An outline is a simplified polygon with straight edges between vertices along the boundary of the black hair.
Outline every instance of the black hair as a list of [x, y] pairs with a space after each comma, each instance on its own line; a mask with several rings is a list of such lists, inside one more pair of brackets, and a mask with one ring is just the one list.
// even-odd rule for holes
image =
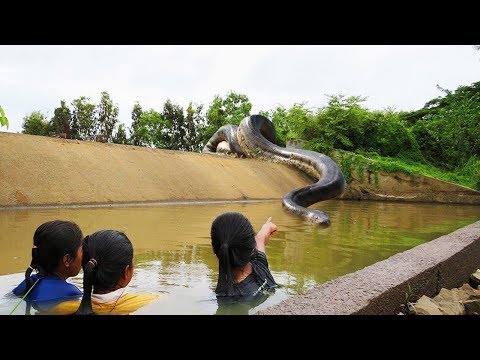
[[234, 296], [234, 287], [233, 269], [241, 267], [245, 265], [250, 261], [252, 253], [256, 246], [254, 231], [251, 223], [245, 216], [237, 212], [227, 212], [218, 216], [213, 222], [211, 228], [211, 239], [213, 250], [219, 261], [219, 275], [217, 285], [215, 291], [217, 295], [226, 296]]
[[76, 313], [84, 315], [93, 313], [91, 301], [91, 294], [93, 289], [99, 293], [107, 293], [115, 290], [124, 272], [127, 265], [133, 266], [133, 249], [132, 244], [128, 237], [122, 232], [114, 230], [100, 230], [84, 238], [83, 243], [83, 256], [82, 261], [83, 273], [83, 282], [84, 292], [80, 306]]
[[30, 275], [34, 269], [38, 271], [41, 277], [53, 274], [58, 267], [64, 255], [68, 254], [74, 259], [76, 258], [78, 249], [82, 244], [83, 233], [77, 224], [71, 221], [55, 220], [41, 224], [36, 230], [33, 237], [32, 259], [29, 267], [25, 273], [25, 281], [26, 285], [24, 294], [28, 292], [32, 286]]

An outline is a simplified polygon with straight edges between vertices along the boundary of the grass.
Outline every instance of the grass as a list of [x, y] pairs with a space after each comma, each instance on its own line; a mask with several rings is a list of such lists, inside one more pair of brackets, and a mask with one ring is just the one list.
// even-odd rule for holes
[[388, 173], [397, 172], [401, 172], [412, 175], [419, 175], [426, 176], [453, 183], [477, 190], [480, 190], [480, 182], [475, 178], [466, 173], [465, 168], [460, 170], [447, 172], [433, 166], [422, 163], [397, 158], [383, 157], [376, 154], [367, 153], [365, 154], [359, 154], [341, 150], [338, 150], [330, 156], [338, 163], [348, 184], [351, 180], [351, 174], [353, 170], [357, 170], [359, 174], [362, 183], [365, 169], [375, 174], [375, 183], [378, 187], [378, 171]]

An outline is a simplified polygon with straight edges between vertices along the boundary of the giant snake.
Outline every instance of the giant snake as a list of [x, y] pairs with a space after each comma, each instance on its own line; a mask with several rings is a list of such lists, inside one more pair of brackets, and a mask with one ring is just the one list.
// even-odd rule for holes
[[[230, 152], [240, 156], [245, 156], [255, 158], [260, 158], [275, 162], [279, 162], [294, 166], [318, 180], [316, 183], [290, 191], [283, 198], [282, 202], [285, 209], [312, 223], [325, 226], [330, 225], [330, 218], [324, 211], [307, 208], [312, 204], [337, 197], [342, 194], [345, 188], [345, 182], [344, 177], [339, 167], [330, 157], [314, 151], [292, 148], [285, 148], [275, 145], [276, 134], [273, 122], [261, 115], [253, 115], [244, 118], [239, 125], [224, 125], [212, 136], [203, 149], [202, 153]], [[219, 146], [220, 143], [229, 145], [225, 147]]]

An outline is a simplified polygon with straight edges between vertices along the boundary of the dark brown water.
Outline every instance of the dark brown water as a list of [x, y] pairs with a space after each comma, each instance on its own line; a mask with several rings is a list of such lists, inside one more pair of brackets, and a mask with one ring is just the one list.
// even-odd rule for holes
[[[360, 269], [395, 254], [453, 231], [480, 219], [480, 210], [479, 206], [343, 201], [332, 200], [311, 206], [331, 214], [331, 226], [325, 229], [312, 226], [284, 211], [280, 201], [251, 203], [228, 203], [131, 207], [16, 210], [0, 211], [0, 314], [8, 314], [19, 300], [8, 294], [22, 279], [24, 271], [30, 262], [32, 239], [35, 229], [43, 222], [56, 219], [70, 220], [79, 224], [85, 235], [100, 229], [117, 229], [125, 232], [133, 242], [135, 254], [134, 258], [135, 274], [128, 288], [130, 292], [149, 292], [162, 294], [160, 301], [150, 304], [135, 313], [142, 314], [214, 314], [218, 310], [214, 292], [217, 278], [218, 262], [211, 248], [209, 235], [211, 223], [216, 216], [226, 211], [240, 211], [248, 217], [257, 231], [270, 215], [278, 227], [278, 231], [267, 244], [267, 256], [272, 273], [280, 288], [264, 302], [249, 310], [237, 308], [229, 312], [236, 313], [251, 313], [279, 302], [294, 294], [302, 293], [315, 285]], [[70, 280], [82, 289], [82, 274]], [[14, 314], [23, 314], [25, 306], [20, 306]]]

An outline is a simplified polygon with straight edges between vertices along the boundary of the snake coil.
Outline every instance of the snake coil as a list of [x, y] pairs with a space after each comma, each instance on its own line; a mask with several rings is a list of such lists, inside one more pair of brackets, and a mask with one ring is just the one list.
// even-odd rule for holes
[[276, 134], [272, 121], [261, 115], [253, 115], [244, 118], [238, 127], [234, 125], [225, 125], [218, 129], [205, 146], [202, 152], [207, 153], [215, 153], [220, 143], [227, 146], [219, 149], [239, 155], [255, 158], [261, 158], [294, 166], [319, 180], [316, 183], [300, 188], [291, 191], [284, 196], [282, 202], [285, 209], [312, 223], [324, 226], [330, 225], [330, 218], [325, 212], [307, 208], [312, 204], [337, 197], [342, 194], [345, 188], [345, 182], [344, 177], [339, 167], [330, 157], [317, 152], [301, 149], [280, 147], [275, 144]]

